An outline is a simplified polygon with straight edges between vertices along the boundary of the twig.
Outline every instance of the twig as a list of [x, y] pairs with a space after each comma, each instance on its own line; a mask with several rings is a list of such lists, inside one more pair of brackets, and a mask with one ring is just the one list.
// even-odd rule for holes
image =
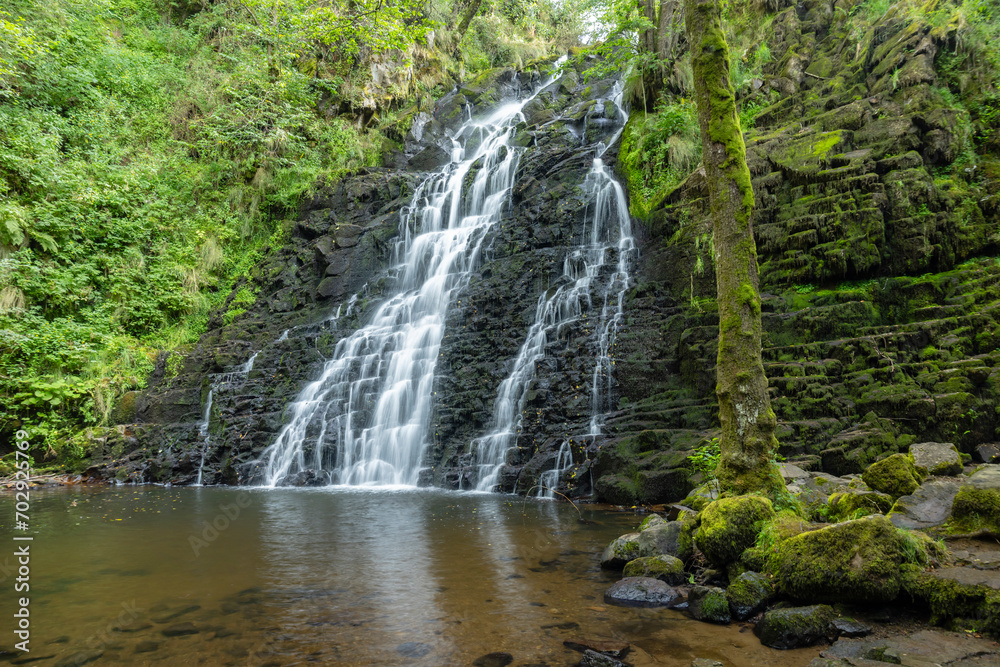
[[578, 513], [580, 521], [583, 521], [582, 513], [573, 501], [565, 495], [555, 490], [540, 484], [535, 484], [527, 490], [522, 503], [522, 514], [526, 506], [526, 503], [528, 496], [533, 489], [538, 488], [544, 489], [562, 497], [570, 503]]
[[809, 72], [805, 72], [806, 75], [809, 76], [822, 80], [829, 80], [832, 78], [828, 77], [823, 77]]

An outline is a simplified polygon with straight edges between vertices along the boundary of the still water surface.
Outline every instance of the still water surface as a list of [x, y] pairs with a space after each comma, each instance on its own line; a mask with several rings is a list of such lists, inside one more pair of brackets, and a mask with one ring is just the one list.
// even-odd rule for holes
[[[603, 591], [619, 576], [599, 570], [599, 553], [608, 541], [638, 524], [638, 517], [581, 506], [584, 521], [569, 504], [430, 490], [270, 489], [122, 487], [49, 490], [32, 494], [31, 653], [34, 665], [49, 665], [81, 652], [103, 652], [93, 665], [466, 665], [493, 650], [512, 653], [515, 665], [576, 665], [581, 655], [563, 646], [563, 641], [578, 636], [627, 640], [635, 647], [627, 659], [635, 665], [689, 666], [693, 657], [715, 658], [729, 665], [806, 665], [820, 649], [780, 652], [763, 648], [746, 626], [708, 626], [675, 611], [612, 607], [603, 603]], [[3, 648], [9, 646], [14, 597], [12, 577], [2, 583]], [[13, 497], [2, 495], [3, 552], [9, 551]]]

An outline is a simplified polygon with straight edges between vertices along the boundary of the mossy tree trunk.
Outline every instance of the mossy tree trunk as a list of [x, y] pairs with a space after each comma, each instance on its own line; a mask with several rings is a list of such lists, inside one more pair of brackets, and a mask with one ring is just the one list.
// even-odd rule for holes
[[685, 24], [691, 52], [695, 91], [712, 216], [720, 325], [717, 364], [717, 386], [722, 432], [717, 476], [723, 490], [739, 493], [761, 491], [772, 495], [784, 487], [772, 458], [777, 446], [775, 434], [776, 419], [769, 400], [761, 353], [761, 314], [757, 257], [751, 224], [754, 196], [729, 73], [729, 51], [722, 28], [718, 0], [685, 0]]

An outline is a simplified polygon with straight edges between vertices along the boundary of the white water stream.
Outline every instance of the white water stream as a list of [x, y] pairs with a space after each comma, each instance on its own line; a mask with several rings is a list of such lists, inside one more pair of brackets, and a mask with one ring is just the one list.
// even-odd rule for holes
[[[486, 119], [469, 120], [456, 132], [451, 163], [422, 182], [415, 193], [411, 205], [401, 213], [401, 233], [396, 249], [397, 291], [378, 307], [368, 323], [340, 340], [318, 379], [307, 385], [288, 409], [291, 418], [262, 456], [265, 486], [288, 484], [296, 474], [311, 471], [327, 475], [329, 483], [353, 485], [416, 485], [426, 447], [432, 403], [432, 384], [448, 306], [454, 293], [464, 287], [477, 263], [483, 239], [507, 206], [521, 150], [510, 145], [518, 122], [523, 121], [522, 108], [531, 98], [502, 106]], [[465, 140], [475, 136], [476, 146], [466, 154]]]
[[[508, 452], [515, 447], [529, 386], [535, 375], [535, 364], [544, 357], [547, 343], [560, 337], [562, 331], [592, 310], [595, 292], [602, 303], [597, 327], [599, 352], [596, 359], [591, 388], [591, 416], [588, 435], [599, 435], [604, 416], [610, 407], [614, 338], [622, 318], [624, 295], [631, 283], [629, 268], [634, 259], [635, 247], [625, 193], [600, 158], [608, 148], [602, 142], [596, 145], [596, 156], [582, 186], [591, 204], [588, 210], [582, 244], [569, 252], [564, 261], [563, 276], [568, 279], [554, 291], [543, 294], [538, 300], [535, 319], [514, 363], [511, 374], [501, 383], [493, 412], [494, 430], [473, 444], [478, 477], [477, 491], [491, 491], [497, 486], [500, 472], [507, 463]], [[563, 473], [573, 466], [572, 453], [568, 442], [563, 442], [557, 456], [554, 469], [544, 473], [539, 481], [538, 495], [550, 498]], [[614, 104], [623, 123], [628, 119], [621, 105], [621, 89], [618, 85], [612, 98], [598, 104]], [[615, 270], [607, 277], [606, 267], [610, 259], [615, 262]], [[620, 129], [612, 136], [612, 142], [618, 138]]]

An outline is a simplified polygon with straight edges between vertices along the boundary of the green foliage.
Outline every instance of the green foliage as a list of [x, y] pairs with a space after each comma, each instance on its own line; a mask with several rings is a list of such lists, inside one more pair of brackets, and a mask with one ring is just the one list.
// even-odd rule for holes
[[702, 148], [698, 127], [695, 104], [690, 100], [681, 98], [674, 103], [662, 103], [652, 115], [636, 112], [623, 136], [620, 158], [626, 169], [632, 213], [640, 217], [647, 215], [652, 206], [687, 177], [700, 161]]
[[706, 479], [714, 478], [715, 470], [717, 466], [720, 455], [720, 447], [718, 438], [713, 438], [709, 443], [697, 448], [693, 454], [689, 455], [687, 460], [690, 462], [692, 470], [696, 473], [702, 473]]

